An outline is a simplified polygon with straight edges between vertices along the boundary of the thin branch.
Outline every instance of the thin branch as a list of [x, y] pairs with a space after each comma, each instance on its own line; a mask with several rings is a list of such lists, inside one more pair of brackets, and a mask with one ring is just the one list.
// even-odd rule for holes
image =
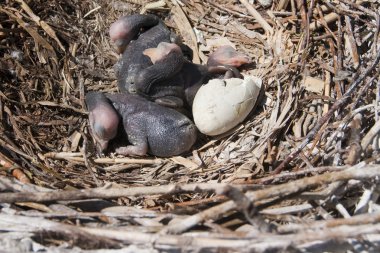
[[[261, 190], [246, 193], [247, 198], [251, 201], [258, 201], [275, 197], [278, 198], [282, 198], [302, 191], [309, 188], [338, 181], [346, 181], [352, 179], [370, 179], [380, 175], [380, 166], [376, 165], [365, 165], [363, 162], [346, 170], [337, 172], [326, 173], [322, 175], [318, 175], [313, 177], [305, 178], [279, 185], [274, 186]], [[196, 225], [201, 223], [206, 220], [211, 219], [216, 220], [221, 217], [226, 213], [236, 208], [236, 204], [232, 201], [229, 201], [213, 207], [191, 216], [180, 221], [169, 225], [161, 231], [164, 233], [172, 233], [177, 234], [185, 231]]]
[[[102, 188], [96, 188], [81, 190], [55, 191], [45, 192], [38, 192], [0, 193], [0, 203], [29, 202], [45, 202], [63, 200], [71, 200], [92, 199], [96, 198], [109, 199], [123, 197], [141, 196], [165, 194], [173, 194], [191, 192], [210, 192], [223, 191], [223, 188], [227, 186], [227, 184], [200, 183], [198, 184], [188, 184], [180, 185], [180, 184], [156, 186], [139, 187], [121, 188], [116, 188], [108, 189], [104, 187]], [[244, 190], [251, 186], [236, 186], [236, 187]], [[4, 179], [0, 177], [0, 184]]]
[[349, 98], [358, 86], [366, 77], [370, 75], [372, 71], [376, 68], [379, 63], [380, 59], [380, 50], [379, 50], [374, 61], [370, 67], [358, 78], [353, 82], [347, 91], [341, 99], [336, 101], [327, 113], [320, 119], [312, 130], [308, 134], [305, 138], [303, 142], [285, 159], [281, 163], [281, 164], [277, 166], [273, 173], [276, 174], [280, 173], [306, 146], [311, 141], [312, 141], [314, 137], [324, 124], [329, 120], [336, 110], [340, 109], [344, 105], [348, 102]]

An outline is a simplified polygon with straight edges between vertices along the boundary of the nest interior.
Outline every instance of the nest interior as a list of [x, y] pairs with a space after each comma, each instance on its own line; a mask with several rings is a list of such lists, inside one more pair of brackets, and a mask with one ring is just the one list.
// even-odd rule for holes
[[[379, 159], [379, 49], [380, 5], [378, 1], [318, 0], [310, 1], [282, 0], [250, 2], [245, 0], [211, 1], [184, 0], [138, 1], [65, 0], [43, 1], [6, 0], [0, 7], [0, 221], [5, 229], [0, 229], [0, 242], [16, 249], [33, 245], [45, 250], [57, 248], [76, 250], [111, 248], [135, 250], [192, 249], [265, 251], [275, 249], [332, 250], [338, 247], [349, 250], [359, 246], [375, 253], [378, 248], [379, 215], [377, 178], [380, 174]], [[88, 91], [118, 92], [114, 66], [119, 57], [109, 39], [108, 33], [109, 25], [121, 16], [134, 13], [155, 13], [194, 50], [194, 62], [205, 63], [210, 52], [220, 45], [230, 44], [250, 57], [251, 63], [241, 69], [242, 74], [256, 76], [262, 79], [265, 91], [259, 104], [244, 122], [229, 133], [216, 137], [200, 137], [192, 151], [181, 156], [167, 158], [147, 157], [139, 158], [118, 156], [111, 152], [102, 157], [98, 156], [88, 129], [88, 115], [84, 100]], [[22, 244], [10, 243], [21, 239], [30, 239]]]

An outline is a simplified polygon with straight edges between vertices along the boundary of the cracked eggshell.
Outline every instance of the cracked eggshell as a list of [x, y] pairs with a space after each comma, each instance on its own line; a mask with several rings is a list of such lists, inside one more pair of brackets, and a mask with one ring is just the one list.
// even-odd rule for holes
[[221, 134], [227, 132], [240, 123], [246, 118], [254, 106], [260, 93], [262, 83], [262, 79], [252, 76], [245, 76], [244, 79], [234, 78], [222, 80], [223, 79], [213, 79], [199, 89], [194, 99], [192, 110], [193, 112], [194, 121], [200, 132], [204, 134], [212, 136]]

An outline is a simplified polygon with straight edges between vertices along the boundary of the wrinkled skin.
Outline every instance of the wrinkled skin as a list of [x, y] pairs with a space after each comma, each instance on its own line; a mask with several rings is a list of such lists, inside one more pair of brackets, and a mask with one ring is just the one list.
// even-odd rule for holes
[[121, 55], [125, 50], [128, 45], [132, 40], [136, 40], [140, 32], [144, 29], [148, 29], [152, 27], [158, 25], [159, 21], [158, 17], [151, 15], [141, 15], [137, 14], [137, 15], [124, 16], [120, 18], [110, 26], [109, 34], [112, 41], [116, 47], [116, 51]]
[[191, 49], [181, 43], [178, 37], [168, 29], [164, 23], [155, 15], [144, 15], [136, 14], [134, 15], [124, 16], [111, 25], [109, 33], [110, 33], [111, 40], [115, 45], [118, 53], [122, 53], [122, 57], [116, 65], [115, 69], [118, 81], [118, 87], [121, 92], [135, 93], [135, 81], [141, 70], [153, 65], [148, 56], [143, 55], [143, 51], [149, 48], [156, 48], [160, 42], [171, 42], [176, 43], [186, 52], [191, 53]]
[[[124, 155], [142, 156], [148, 153], [156, 156], [167, 157], [178, 155], [189, 150], [196, 141], [197, 133], [195, 125], [186, 117], [180, 113], [172, 109], [164, 107], [149, 101], [139, 96], [126, 93], [116, 94], [88, 93], [86, 99], [92, 120], [90, 117], [90, 125], [91, 129], [102, 129], [102, 131], [92, 131], [93, 136], [99, 147], [104, 148], [112, 138], [109, 137], [114, 134], [114, 129], [117, 128], [119, 121], [112, 120], [115, 115], [121, 120], [122, 126], [121, 130], [126, 134], [131, 145], [120, 147], [116, 149], [116, 153]], [[107, 108], [107, 115], [100, 113], [94, 113], [103, 110], [102, 108]], [[108, 135], [103, 134], [105, 128], [106, 131]], [[112, 128], [112, 132], [107, 130]]]
[[209, 57], [207, 63], [208, 66], [216, 66], [220, 65], [227, 66], [232, 66], [237, 68], [243, 65], [244, 64], [249, 63], [249, 58], [245, 55], [236, 51], [233, 47], [228, 45], [224, 45], [216, 49]]
[[96, 144], [97, 149], [99, 153], [107, 149], [109, 141], [116, 137], [118, 129], [119, 121], [119, 117], [117, 113], [106, 97], [102, 93], [89, 92], [86, 96], [86, 102], [89, 113], [89, 118], [90, 128], [91, 134]]
[[213, 78], [218, 78], [221, 74], [223, 78], [241, 77], [241, 73], [236, 68], [242, 65], [249, 62], [248, 58], [231, 47], [221, 47], [210, 55], [207, 66], [203, 65], [195, 64], [187, 60], [183, 57], [181, 49], [175, 44], [165, 42], [161, 42], [156, 48], [150, 48], [144, 51], [144, 55], [148, 56], [154, 64], [146, 69], [142, 70], [136, 80], [136, 89], [139, 94], [153, 99], [155, 102], [168, 107], [178, 108], [183, 106], [191, 108], [195, 95], [199, 88]]

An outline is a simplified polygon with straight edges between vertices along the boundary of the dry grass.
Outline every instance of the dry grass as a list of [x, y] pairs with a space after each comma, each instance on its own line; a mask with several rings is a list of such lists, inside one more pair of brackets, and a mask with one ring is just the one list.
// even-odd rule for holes
[[[313, 252], [345, 250], [379, 252], [379, 189], [377, 183], [380, 175], [379, 156], [379, 98], [380, 22], [378, 1], [316, 0], [305, 3], [297, 0], [274, 0], [269, 8], [243, 1], [174, 1], [110, 1], [82, 0], [30, 1], [16, 0], [0, 4], [0, 205], [0, 245], [12, 251], [37, 249], [83, 252], [89, 249], [113, 248], [141, 252], [180, 250], [206, 252], [259, 252], [298, 251]], [[205, 62], [212, 46], [223, 38], [251, 57], [252, 63], [241, 72], [261, 77], [265, 86], [265, 98], [248, 120], [228, 134], [215, 138], [201, 137], [192, 153], [168, 159], [149, 157], [134, 159], [113, 156], [98, 157], [87, 129], [87, 114], [84, 102], [86, 91], [118, 92], [113, 67], [118, 57], [109, 41], [107, 28], [121, 15], [139, 12], [153, 6], [148, 12], [161, 16], [167, 25], [181, 35], [186, 43], [196, 50], [195, 61]], [[190, 26], [198, 31], [193, 35]]]

